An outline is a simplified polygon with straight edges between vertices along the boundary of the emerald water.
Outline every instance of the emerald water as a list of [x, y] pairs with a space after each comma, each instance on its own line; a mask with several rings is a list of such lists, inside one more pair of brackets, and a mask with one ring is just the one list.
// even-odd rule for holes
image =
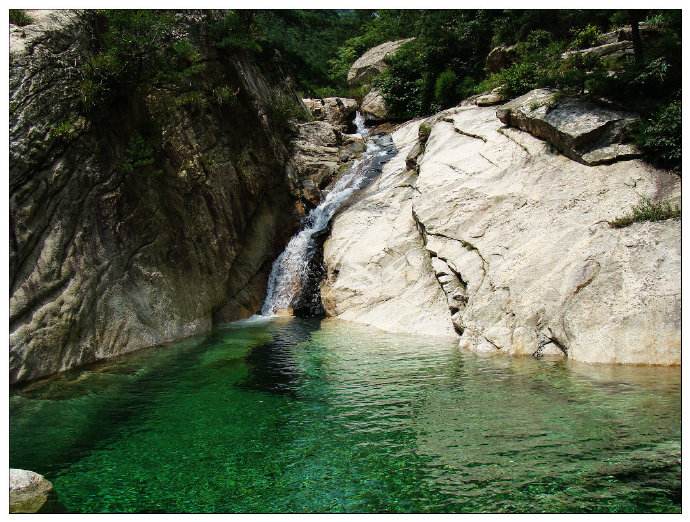
[[224, 326], [208, 337], [148, 350], [11, 391], [10, 402], [10, 466], [38, 471], [54, 483], [55, 492], [42, 511], [78, 512], [680, 512], [680, 369], [590, 366], [571, 363], [496, 356], [488, 358], [460, 351], [452, 341], [397, 335], [334, 320], [274, 319]]

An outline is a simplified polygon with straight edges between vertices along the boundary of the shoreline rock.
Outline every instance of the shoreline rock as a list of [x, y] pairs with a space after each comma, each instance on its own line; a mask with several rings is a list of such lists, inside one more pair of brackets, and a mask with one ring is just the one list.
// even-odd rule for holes
[[27, 470], [11, 468], [9, 471], [9, 505], [10, 513], [34, 513], [38, 511], [46, 501], [49, 493], [53, 488], [52, 483], [40, 474]]

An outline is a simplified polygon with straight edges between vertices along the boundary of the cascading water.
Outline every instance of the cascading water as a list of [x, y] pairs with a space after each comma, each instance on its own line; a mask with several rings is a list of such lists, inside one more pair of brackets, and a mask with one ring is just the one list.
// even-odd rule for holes
[[[302, 222], [299, 233], [292, 237], [285, 249], [273, 264], [268, 283], [267, 294], [261, 310], [262, 315], [273, 315], [281, 313], [297, 313], [298, 308], [307, 312], [298, 315], [317, 315], [321, 307], [318, 286], [322, 273], [321, 260], [323, 239], [332, 218], [338, 209], [358, 190], [364, 187], [380, 173], [383, 166], [396, 151], [390, 136], [385, 135], [370, 138], [367, 143], [367, 147], [361, 158], [355, 160], [351, 166], [334, 185], [320, 204], [309, 212]], [[354, 121], [358, 134], [364, 136], [368, 134], [363, 118], [359, 112]], [[318, 295], [305, 295], [314, 292]]]

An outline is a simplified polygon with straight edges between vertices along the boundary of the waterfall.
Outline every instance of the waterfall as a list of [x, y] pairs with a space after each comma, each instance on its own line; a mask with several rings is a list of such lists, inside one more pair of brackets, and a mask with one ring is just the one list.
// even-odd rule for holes
[[[261, 311], [262, 315], [272, 315], [284, 313], [291, 313], [296, 302], [305, 290], [305, 284], [314, 274], [313, 262], [316, 255], [320, 254], [323, 238], [333, 216], [351, 196], [355, 192], [370, 182], [381, 170], [384, 163], [396, 152], [390, 136], [378, 136], [369, 139], [365, 151], [337, 181], [320, 204], [309, 212], [302, 222], [299, 232], [291, 238], [287, 246], [274, 263], [269, 277], [267, 292]], [[368, 132], [361, 115], [358, 111], [354, 123], [357, 128], [357, 133], [365, 137]], [[310, 290], [318, 292], [318, 288]]]

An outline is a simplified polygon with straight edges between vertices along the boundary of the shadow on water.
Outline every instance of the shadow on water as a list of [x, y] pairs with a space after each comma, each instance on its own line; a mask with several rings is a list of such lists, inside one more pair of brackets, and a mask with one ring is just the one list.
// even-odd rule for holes
[[313, 333], [320, 329], [320, 318], [309, 318], [291, 321], [277, 329], [273, 334], [273, 338], [270, 342], [262, 344], [253, 348], [246, 357], [245, 362], [249, 371], [249, 377], [237, 386], [247, 389], [263, 391], [294, 396], [299, 383], [301, 372], [297, 365], [294, 352], [300, 344], [310, 340]]

